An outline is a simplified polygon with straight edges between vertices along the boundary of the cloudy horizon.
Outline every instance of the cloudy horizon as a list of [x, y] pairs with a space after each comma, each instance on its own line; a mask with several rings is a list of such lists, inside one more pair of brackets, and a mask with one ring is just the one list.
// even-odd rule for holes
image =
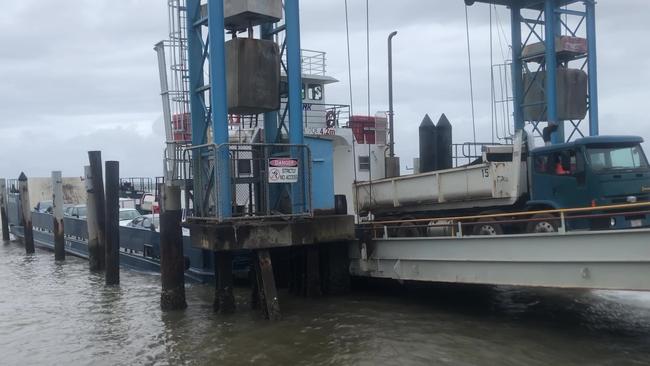
[[[65, 176], [81, 176], [87, 161], [87, 150], [102, 150], [104, 160], [120, 160], [122, 176], [161, 176], [164, 133], [156, 57], [152, 46], [167, 35], [167, 1], [137, 0], [114, 2], [106, 0], [79, 0], [63, 2], [24, 1], [7, 3], [0, 17], [0, 91], [2, 118], [0, 125], [0, 177], [15, 178], [22, 170], [29, 176], [48, 176], [52, 170], [62, 170]], [[392, 30], [400, 31], [394, 41], [396, 149], [405, 167], [417, 153], [417, 127], [426, 112], [434, 119], [445, 112], [455, 128], [454, 142], [472, 140], [464, 1], [404, 1], [372, 0], [370, 4], [370, 113], [387, 109], [386, 38]], [[645, 101], [650, 95], [646, 87], [650, 82], [650, 52], [642, 46], [650, 37], [650, 28], [644, 23], [650, 4], [643, 0], [602, 0], [597, 6], [600, 126], [602, 134], [634, 134], [650, 138], [645, 119]], [[350, 104], [343, 0], [328, 1], [304, 0], [301, 4], [302, 47], [327, 52], [328, 74], [341, 81], [327, 88], [327, 103]], [[477, 3], [469, 10], [478, 141], [491, 141], [489, 6]], [[350, 0], [353, 107], [356, 114], [367, 113], [367, 81], [365, 15], [365, 1]], [[497, 13], [509, 38], [507, 9], [499, 7]], [[497, 63], [501, 61], [498, 48], [494, 53]]]

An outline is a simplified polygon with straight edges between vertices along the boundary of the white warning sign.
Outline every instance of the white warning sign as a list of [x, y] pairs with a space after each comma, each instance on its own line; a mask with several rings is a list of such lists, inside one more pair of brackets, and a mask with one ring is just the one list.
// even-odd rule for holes
[[299, 170], [298, 163], [298, 159], [282, 158], [276, 158], [268, 160], [268, 177], [269, 183], [296, 183], [298, 180], [298, 174]]

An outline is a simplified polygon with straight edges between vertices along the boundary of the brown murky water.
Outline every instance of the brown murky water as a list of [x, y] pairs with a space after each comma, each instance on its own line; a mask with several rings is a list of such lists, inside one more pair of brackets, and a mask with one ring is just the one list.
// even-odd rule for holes
[[116, 288], [105, 288], [102, 276], [88, 273], [86, 261], [70, 257], [63, 263], [55, 263], [52, 253], [38, 250], [35, 256], [26, 256], [21, 245], [13, 243], [0, 244], [0, 365], [128, 365], [149, 364], [172, 365], [378, 365], [650, 365], [650, 294], [621, 292], [586, 292], [474, 287], [432, 287], [404, 290], [368, 289], [343, 297], [315, 300], [297, 298], [284, 294], [280, 300], [286, 318], [276, 324], [261, 320], [257, 314], [248, 310], [248, 294], [245, 288], [237, 290], [238, 312], [230, 317], [212, 314], [212, 289], [205, 285], [188, 285], [188, 310], [164, 315], [159, 309], [159, 276], [122, 270], [122, 285]]

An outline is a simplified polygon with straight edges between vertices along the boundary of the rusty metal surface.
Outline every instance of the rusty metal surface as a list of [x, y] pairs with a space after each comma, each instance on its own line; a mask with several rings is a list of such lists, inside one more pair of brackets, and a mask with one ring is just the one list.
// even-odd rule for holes
[[354, 239], [354, 216], [338, 215], [336, 216], [325, 216], [293, 221], [256, 221], [221, 223], [196, 220], [188, 220], [186, 227], [190, 228], [193, 246], [199, 248], [218, 251], [227, 250], [271, 248], [345, 241]]

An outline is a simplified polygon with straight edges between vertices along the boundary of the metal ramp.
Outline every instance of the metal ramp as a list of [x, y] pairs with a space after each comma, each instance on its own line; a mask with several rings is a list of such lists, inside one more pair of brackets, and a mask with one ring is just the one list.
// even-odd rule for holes
[[350, 246], [351, 273], [355, 276], [401, 280], [435, 282], [593, 289], [650, 291], [650, 229], [632, 229], [630, 230], [570, 232], [566, 233], [491, 236], [428, 238], [390, 238], [370, 240], [366, 243], [357, 243]]

